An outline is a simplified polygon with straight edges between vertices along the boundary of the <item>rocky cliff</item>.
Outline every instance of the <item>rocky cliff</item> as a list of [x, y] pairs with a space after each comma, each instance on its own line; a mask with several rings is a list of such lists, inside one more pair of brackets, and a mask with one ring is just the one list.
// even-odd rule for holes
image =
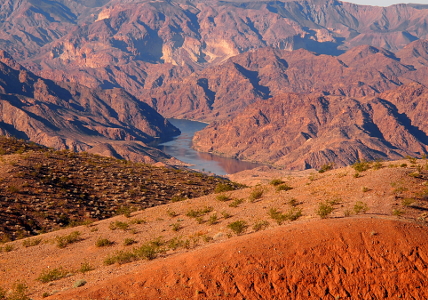
[[349, 165], [358, 160], [393, 159], [408, 155], [418, 157], [428, 152], [428, 128], [426, 120], [428, 92], [427, 87], [413, 83], [381, 94], [375, 97], [356, 98], [337, 95], [312, 94], [308, 95], [296, 94], [285, 94], [266, 100], [254, 103], [230, 121], [215, 122], [196, 134], [194, 140], [196, 149], [245, 160], [263, 162], [290, 169], [319, 168], [325, 164], [333, 163], [337, 166]]
[[121, 87], [137, 97], [144, 97], [147, 102], [152, 100], [142, 91], [167, 84], [170, 80], [180, 80], [184, 76], [212, 65], [218, 65], [236, 55], [266, 47], [283, 50], [305, 49], [323, 54], [338, 55], [349, 49], [365, 44], [395, 52], [400, 50], [410, 42], [428, 37], [427, 18], [427, 7], [420, 5], [396, 5], [388, 7], [363, 6], [332, 0], [273, 1], [170, 1], [104, 0], [82, 1], [60, 0], [51, 1], [43, 0], [7, 0], [0, 9], [0, 49], [6, 50], [38, 75], [58, 81], [78, 82], [89, 86], [106, 88]]
[[0, 133], [30, 140], [37, 143], [58, 149], [71, 149], [75, 151], [85, 151], [107, 154], [120, 158], [131, 158], [138, 161], [153, 162], [154, 158], [168, 158], [164, 154], [148, 147], [145, 143], [152, 141], [156, 138], [167, 138], [180, 132], [148, 105], [139, 101], [128, 93], [120, 89], [105, 90], [88, 88], [74, 83], [58, 83], [38, 77], [14, 61], [4, 50], [0, 55]]

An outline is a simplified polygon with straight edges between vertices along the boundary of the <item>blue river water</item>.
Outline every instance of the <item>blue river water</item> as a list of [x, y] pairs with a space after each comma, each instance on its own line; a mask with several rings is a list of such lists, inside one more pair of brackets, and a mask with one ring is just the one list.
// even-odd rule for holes
[[171, 140], [158, 144], [156, 147], [166, 153], [186, 163], [191, 164], [190, 168], [196, 170], [203, 171], [220, 175], [232, 174], [241, 171], [255, 168], [256, 167], [261, 166], [261, 164], [252, 163], [230, 158], [226, 158], [207, 153], [198, 152], [192, 148], [192, 139], [195, 133], [196, 132], [202, 130], [207, 124], [195, 121], [179, 119], [168, 119], [169, 122], [181, 130], [181, 135], [175, 137]]

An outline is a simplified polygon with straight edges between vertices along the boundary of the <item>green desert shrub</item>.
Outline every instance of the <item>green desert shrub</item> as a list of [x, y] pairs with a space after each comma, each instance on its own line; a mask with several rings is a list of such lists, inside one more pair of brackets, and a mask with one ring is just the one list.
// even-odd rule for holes
[[67, 245], [78, 242], [84, 239], [81, 238], [81, 234], [79, 231], [75, 231], [65, 236], [57, 236], [56, 239], [56, 243], [59, 248], [63, 248], [67, 247]]
[[70, 273], [63, 268], [61, 267], [59, 268], [49, 269], [45, 270], [38, 276], [37, 280], [43, 283], [46, 283], [64, 278], [65, 277]]
[[366, 205], [368, 204], [361, 201], [357, 201], [354, 206], [353, 209], [356, 214], [358, 214], [362, 212], [362, 213], [366, 213], [369, 209], [368, 205]]
[[96, 247], [103, 247], [110, 246], [114, 244], [114, 242], [109, 240], [106, 238], [101, 238], [101, 237], [97, 239], [96, 244], [95, 242]]
[[248, 226], [246, 222], [247, 221], [242, 220], [238, 220], [236, 221], [231, 223], [227, 225], [228, 228], [232, 230], [235, 234], [240, 235], [245, 232]]
[[327, 202], [322, 202], [318, 204], [318, 208], [315, 211], [315, 213], [323, 219], [327, 218], [333, 211], [334, 209], [333, 205], [326, 201]]

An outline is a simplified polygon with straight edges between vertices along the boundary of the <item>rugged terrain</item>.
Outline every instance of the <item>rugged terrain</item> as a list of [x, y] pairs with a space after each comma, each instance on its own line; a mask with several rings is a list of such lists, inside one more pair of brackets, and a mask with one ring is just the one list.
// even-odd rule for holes
[[376, 97], [353, 98], [344, 96], [316, 94], [305, 95], [299, 94], [286, 94], [254, 103], [232, 120], [214, 122], [195, 135], [194, 144], [196, 149], [239, 159], [268, 163], [282, 168], [300, 170], [311, 168], [319, 169], [324, 165], [332, 163], [336, 166], [345, 166], [359, 160], [396, 159], [409, 155], [419, 157], [428, 153], [428, 129], [426, 119], [428, 92], [426, 86], [413, 83], [380, 94]]
[[427, 161], [412, 159], [403, 161], [366, 163], [320, 173], [294, 173], [264, 168], [235, 175], [235, 180], [240, 178], [245, 182], [253, 181], [257, 186], [234, 191], [227, 191], [150, 208], [132, 213], [129, 217], [120, 216], [4, 244], [0, 253], [2, 285], [10, 297], [19, 292], [37, 300], [50, 295], [50, 299], [149, 299], [194, 298], [198, 299], [233, 298], [275, 298], [286, 293], [293, 299], [338, 297], [365, 298], [381, 297], [426, 298], [427, 268], [426, 270], [428, 189]]
[[270, 48], [265, 48], [247, 52], [233, 57], [220, 65], [207, 68], [182, 79], [169, 82], [160, 87], [147, 89], [149, 103], [167, 117], [177, 117], [207, 121], [229, 119], [242, 111], [246, 106], [259, 100], [265, 100], [284, 93], [297, 93], [304, 94], [316, 92], [326, 95], [339, 95], [353, 97], [375, 96], [385, 91], [390, 90], [411, 82], [423, 84], [427, 81], [428, 47], [428, 40], [419, 40], [409, 44], [403, 49], [395, 53], [368, 45], [357, 46], [338, 56], [322, 55], [302, 49], [294, 51], [281, 50]]
[[98, 89], [91, 89], [75, 83], [58, 83], [38, 77], [23, 67], [4, 51], [0, 51], [0, 134], [9, 135], [28, 140], [57, 149], [70, 149], [74, 151], [86, 151], [144, 162], [168, 161], [170, 157], [153, 148], [148, 147], [147, 143], [156, 139], [164, 139], [179, 134], [179, 130], [172, 125], [152, 108], [121, 89], [104, 90]]
[[85, 153], [74, 153], [70, 151], [57, 151], [11, 138], [0, 137], [0, 217], [2, 221], [0, 225], [0, 240], [5, 241], [24, 237], [97, 220], [109, 218], [113, 216], [175, 201], [202, 196], [213, 192], [217, 185], [222, 184], [228, 185], [233, 189], [239, 187], [239, 185], [220, 178], [182, 170], [163, 167], [159, 167]]
[[[332, 0], [280, 1], [209, 1], [120, 1], [116, 0], [84, 1], [58, 0], [53, 1], [7, 0], [0, 9], [0, 48], [7, 51], [20, 62], [41, 76], [55, 80], [82, 83], [90, 87], [121, 87], [132, 94], [150, 103], [144, 90], [158, 87], [212, 65], [218, 65], [236, 55], [266, 47], [283, 50], [305, 49], [323, 54], [336, 55], [360, 45], [369, 45], [396, 52], [411, 42], [427, 38], [427, 7], [422, 5], [396, 5], [388, 7], [363, 6]], [[180, 101], [189, 101], [185, 97]]]

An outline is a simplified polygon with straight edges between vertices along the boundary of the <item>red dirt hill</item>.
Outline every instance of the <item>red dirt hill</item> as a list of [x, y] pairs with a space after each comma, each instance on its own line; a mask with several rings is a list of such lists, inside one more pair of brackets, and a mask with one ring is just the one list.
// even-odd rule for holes
[[428, 295], [426, 288], [428, 271], [427, 264], [428, 241], [426, 237], [428, 228], [406, 222], [381, 219], [355, 218], [351, 219], [333, 219], [296, 224], [238, 238], [183, 254], [152, 262], [133, 274], [120, 277], [95, 286], [58, 294], [48, 299], [223, 299], [376, 299], [385, 298], [426, 299]]

